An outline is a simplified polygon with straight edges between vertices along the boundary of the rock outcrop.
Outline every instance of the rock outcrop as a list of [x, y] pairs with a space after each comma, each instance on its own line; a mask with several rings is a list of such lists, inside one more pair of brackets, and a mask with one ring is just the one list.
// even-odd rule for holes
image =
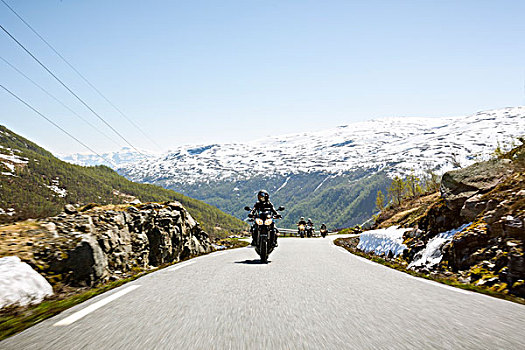
[[115, 205], [99, 207], [93, 205], [82, 208], [68, 206], [65, 211], [57, 216], [35, 222], [25, 239], [18, 238], [13, 244], [23, 244], [26, 248], [22, 258], [54, 284], [65, 284], [75, 286], [92, 286], [109, 280], [113, 280], [168, 263], [176, 262], [194, 255], [211, 252], [211, 244], [208, 236], [180, 203], [175, 202], [129, 205]]
[[[436, 238], [446, 232], [457, 231], [452, 237], [441, 240], [443, 244], [440, 249], [442, 260], [434, 266], [425, 265], [414, 267], [428, 273], [441, 273], [445, 276], [455, 276], [459, 281], [485, 287], [495, 291], [525, 297], [525, 143], [497, 159], [478, 163], [466, 168], [452, 171], [444, 174], [442, 179], [439, 197], [432, 203], [413, 208], [403, 208], [404, 213], [416, 213], [408, 225], [414, 228], [403, 236], [403, 243], [408, 247], [402, 257], [403, 261], [414, 266], [413, 262], [431, 242], [436, 243]], [[388, 221], [392, 225], [401, 224], [394, 221], [396, 214]]]

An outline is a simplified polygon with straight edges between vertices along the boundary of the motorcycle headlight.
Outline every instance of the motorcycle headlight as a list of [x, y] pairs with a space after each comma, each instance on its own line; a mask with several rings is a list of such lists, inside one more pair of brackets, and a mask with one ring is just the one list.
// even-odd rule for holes
[[257, 225], [263, 225], [263, 220], [259, 218], [255, 218], [257, 219], [255, 221]]
[[269, 218], [265, 220], [265, 225], [271, 225], [273, 221], [273, 219], [271, 218]]
[[299, 227], [302, 231], [304, 229], [304, 225], [300, 225]]

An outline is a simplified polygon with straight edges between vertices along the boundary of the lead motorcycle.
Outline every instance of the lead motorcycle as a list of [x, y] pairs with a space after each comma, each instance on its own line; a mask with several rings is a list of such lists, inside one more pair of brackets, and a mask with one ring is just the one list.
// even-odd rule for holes
[[[277, 230], [275, 227], [275, 220], [282, 217], [279, 215], [275, 215], [270, 211], [260, 211], [253, 215], [249, 214], [249, 220], [247, 221], [253, 222], [252, 229], [255, 233], [256, 244], [255, 245], [255, 249], [260, 258], [262, 263], [267, 263], [269, 254], [274, 250], [274, 244], [272, 237], [277, 234]], [[244, 209], [248, 211], [252, 211], [252, 208], [246, 206]], [[276, 211], [283, 211], [284, 207], [280, 206]]]

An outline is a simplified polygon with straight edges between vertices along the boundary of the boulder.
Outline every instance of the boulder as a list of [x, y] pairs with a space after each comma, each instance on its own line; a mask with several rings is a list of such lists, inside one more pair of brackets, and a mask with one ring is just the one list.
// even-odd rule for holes
[[67, 269], [72, 271], [72, 275], [71, 276], [75, 282], [90, 286], [99, 281], [104, 281], [108, 275], [107, 268], [108, 263], [107, 258], [98, 243], [92, 235], [84, 235], [80, 243], [69, 253], [69, 257], [66, 263]]
[[467, 199], [464, 203], [459, 214], [463, 217], [468, 221], [473, 221], [480, 213], [484, 211], [487, 205], [487, 202], [482, 200], [483, 194], [476, 194]]
[[64, 212], [67, 214], [74, 214], [78, 212], [77, 208], [73, 205], [71, 204], [66, 204], [64, 207]]
[[465, 168], [448, 172], [443, 175], [440, 189], [441, 195], [446, 201], [448, 207], [452, 210], [462, 208], [466, 200], [479, 193], [485, 193], [492, 189], [513, 172], [509, 166], [511, 161], [507, 159], [498, 159], [490, 161], [477, 163]]

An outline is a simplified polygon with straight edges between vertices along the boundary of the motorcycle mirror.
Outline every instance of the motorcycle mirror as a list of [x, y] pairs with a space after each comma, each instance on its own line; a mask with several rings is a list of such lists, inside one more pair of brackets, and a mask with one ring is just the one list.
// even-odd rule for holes
[[278, 211], [282, 211], [286, 209], [282, 206], [281, 206], [276, 210]]
[[246, 206], [243, 208], [247, 211], [251, 211], [251, 208], [247, 206]]

